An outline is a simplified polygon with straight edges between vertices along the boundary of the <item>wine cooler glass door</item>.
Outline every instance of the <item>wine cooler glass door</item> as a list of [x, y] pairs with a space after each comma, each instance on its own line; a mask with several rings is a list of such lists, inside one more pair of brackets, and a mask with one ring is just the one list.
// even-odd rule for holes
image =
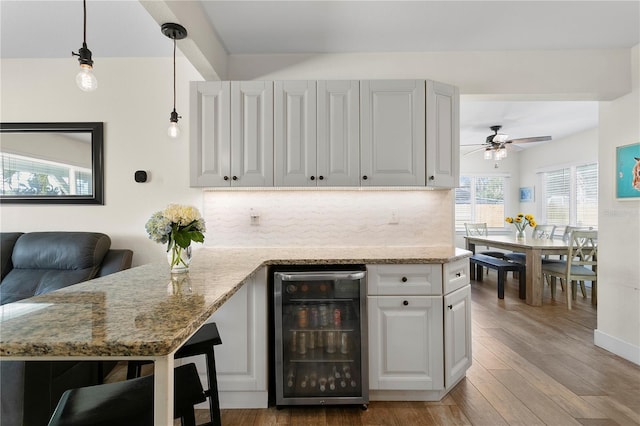
[[364, 304], [365, 271], [347, 271], [323, 272], [275, 272], [276, 378], [276, 401], [277, 405], [297, 404], [368, 403], [368, 388], [366, 354], [366, 308]]

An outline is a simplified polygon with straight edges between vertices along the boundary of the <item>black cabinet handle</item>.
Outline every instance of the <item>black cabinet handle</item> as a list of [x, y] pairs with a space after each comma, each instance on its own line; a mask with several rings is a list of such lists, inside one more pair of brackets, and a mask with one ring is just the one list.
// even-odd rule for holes
[[404, 300], [403, 303], [404, 306], [408, 306], [409, 302], [406, 300]]
[[237, 176], [233, 176], [232, 179], [233, 180], [235, 181], [238, 180]]
[[407, 282], [408, 281], [407, 277], [402, 277], [401, 280], [403, 282]]
[[459, 271], [457, 274], [456, 272], [456, 277], [461, 277], [461, 273]]
[[321, 174], [318, 178], [320, 180], [324, 180], [324, 178]]
[[315, 180], [315, 176], [311, 176], [310, 179], [310, 180], [314, 181]]
[[435, 180], [435, 176], [431, 175], [430, 177], [429, 175], [429, 180], [431, 180], [431, 181]]
[[367, 180], [368, 178], [367, 174], [366, 176], [365, 174], [362, 178], [363, 180]]
[[228, 182], [229, 178], [228, 176], [224, 176], [223, 178], [226, 182], [227, 180]]
[[448, 307], [451, 311], [453, 307], [452, 305], [448, 305]]

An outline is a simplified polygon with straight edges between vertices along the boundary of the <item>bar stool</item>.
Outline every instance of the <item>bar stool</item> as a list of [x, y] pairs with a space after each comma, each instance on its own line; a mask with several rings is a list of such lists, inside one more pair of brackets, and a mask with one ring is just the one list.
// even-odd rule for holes
[[[154, 378], [152, 374], [140, 378], [68, 390], [63, 393], [47, 426], [112, 426], [117, 424], [128, 425], [153, 426], [154, 408]], [[207, 400], [194, 363], [190, 363], [174, 369], [174, 385], [180, 392], [174, 392], [174, 418], [180, 418], [182, 426], [195, 426], [195, 412], [194, 406]]]
[[[208, 389], [203, 392], [209, 400], [210, 417], [211, 421], [202, 426], [214, 425], [215, 426], [221, 426], [220, 408], [216, 372], [214, 346], [222, 344], [217, 327], [215, 323], [206, 323], [175, 353], [174, 358], [177, 359], [200, 355], [206, 355], [207, 369]], [[141, 376], [141, 369], [142, 365], [150, 363], [150, 361], [128, 361], [127, 379]]]

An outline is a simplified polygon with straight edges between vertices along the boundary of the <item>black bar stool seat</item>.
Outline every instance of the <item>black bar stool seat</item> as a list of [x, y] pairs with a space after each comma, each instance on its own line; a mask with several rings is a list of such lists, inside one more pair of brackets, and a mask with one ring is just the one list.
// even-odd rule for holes
[[[208, 389], [203, 392], [209, 398], [209, 405], [211, 422], [204, 425], [221, 426], [220, 408], [216, 372], [214, 346], [222, 344], [217, 327], [215, 323], [206, 323], [179, 349], [175, 353], [174, 358], [177, 359], [194, 356], [202, 355], [206, 355], [207, 369]], [[151, 363], [149, 361], [128, 361], [127, 378], [134, 378], [141, 376], [141, 369], [142, 365]]]
[[[149, 375], [140, 378], [68, 390], [63, 393], [47, 426], [100, 426], [127, 425], [154, 426], [153, 418], [154, 414], [154, 375]], [[178, 391], [174, 392], [174, 418], [181, 418], [182, 426], [195, 426], [195, 417], [194, 406], [207, 400], [194, 363], [190, 363], [174, 369], [174, 386]]]

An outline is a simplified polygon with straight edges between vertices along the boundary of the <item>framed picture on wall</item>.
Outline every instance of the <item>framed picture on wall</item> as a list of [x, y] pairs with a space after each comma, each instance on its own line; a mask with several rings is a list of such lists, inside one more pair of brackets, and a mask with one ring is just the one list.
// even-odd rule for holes
[[618, 200], [636, 199], [640, 199], [640, 143], [616, 147], [616, 196]]
[[521, 187], [520, 190], [520, 202], [533, 202], [534, 200], [534, 187]]

